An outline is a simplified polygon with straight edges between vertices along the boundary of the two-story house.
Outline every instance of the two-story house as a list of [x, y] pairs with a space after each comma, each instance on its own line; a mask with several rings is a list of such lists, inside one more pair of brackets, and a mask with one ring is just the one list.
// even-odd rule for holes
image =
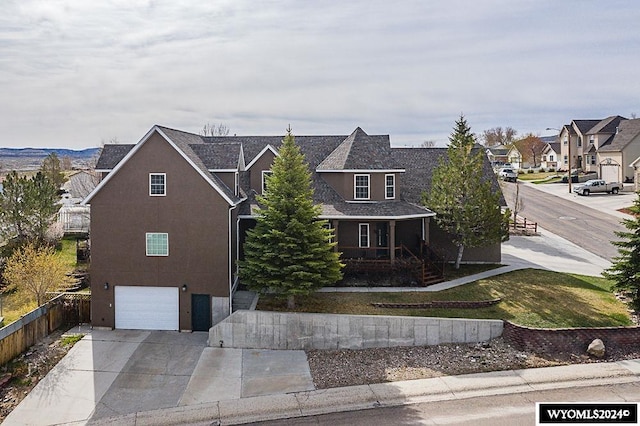
[[[246, 230], [255, 225], [257, 204], [255, 195], [264, 191], [268, 174], [282, 140], [280, 136], [240, 136], [206, 137], [155, 125], [136, 145], [106, 145], [96, 167], [104, 178], [83, 203], [91, 205], [91, 239], [92, 325], [98, 327], [142, 329], [205, 330], [230, 314], [233, 292], [237, 286], [237, 260], [243, 257], [242, 246]], [[435, 214], [421, 204], [422, 194], [429, 189], [433, 169], [447, 152], [445, 148], [391, 148], [389, 135], [368, 135], [358, 127], [352, 134], [339, 136], [296, 136], [296, 140], [312, 172], [315, 202], [322, 207], [321, 219], [327, 219], [334, 232], [343, 260], [365, 265], [369, 262], [392, 264], [402, 256], [420, 260], [427, 246], [453, 258], [456, 250], [447, 235], [438, 229], [431, 219]], [[500, 243], [487, 247], [465, 250], [463, 261], [500, 262]], [[499, 189], [487, 160], [485, 174]]]
[[542, 152], [541, 163], [541, 168], [548, 170], [552, 169], [557, 170], [558, 168], [558, 162], [561, 155], [561, 147], [560, 143], [554, 135], [550, 137], [541, 137], [541, 140], [546, 143], [546, 145]]
[[561, 144], [561, 163], [559, 168], [567, 171], [569, 160], [569, 151], [571, 155], [571, 169], [581, 169], [586, 172], [596, 172], [599, 177], [607, 181], [622, 181], [634, 175], [623, 167], [623, 158], [634, 158], [634, 145], [620, 138], [614, 143], [615, 137], [622, 123], [629, 121], [625, 118], [617, 115], [598, 120], [573, 120], [570, 124], [563, 126], [559, 136]]

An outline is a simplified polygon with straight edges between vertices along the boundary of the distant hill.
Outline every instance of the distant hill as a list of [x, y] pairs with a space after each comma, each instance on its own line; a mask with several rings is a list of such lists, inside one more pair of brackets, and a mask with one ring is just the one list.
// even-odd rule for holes
[[54, 153], [60, 158], [65, 157], [70, 157], [75, 159], [86, 158], [90, 158], [98, 154], [101, 148], [91, 148], [80, 150], [63, 149], [53, 148], [0, 148], [0, 157], [24, 157], [35, 158], [39, 157], [46, 158], [49, 154]]
[[0, 148], [0, 175], [11, 170], [23, 171], [36, 170], [41, 166], [43, 160], [52, 153], [55, 153], [61, 160], [66, 157], [72, 159], [72, 167], [83, 169], [92, 167], [101, 149], [102, 148], [91, 148], [79, 150], [75, 150], [58, 148]]

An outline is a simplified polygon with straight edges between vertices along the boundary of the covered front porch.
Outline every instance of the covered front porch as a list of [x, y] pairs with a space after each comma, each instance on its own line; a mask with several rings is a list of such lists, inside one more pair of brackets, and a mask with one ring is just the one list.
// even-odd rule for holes
[[420, 217], [401, 220], [395, 219], [384, 220], [380, 219], [363, 220], [353, 220], [335, 219], [330, 221], [337, 241], [336, 250], [342, 253], [341, 259], [345, 264], [345, 274], [406, 274], [412, 277], [411, 281], [417, 285], [430, 285], [444, 280], [444, 260], [435, 254], [429, 245], [429, 217]]

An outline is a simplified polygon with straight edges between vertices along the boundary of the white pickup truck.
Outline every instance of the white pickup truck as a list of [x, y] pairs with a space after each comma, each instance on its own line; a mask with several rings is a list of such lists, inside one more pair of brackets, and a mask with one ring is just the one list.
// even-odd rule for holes
[[623, 183], [607, 183], [603, 180], [599, 179], [592, 179], [594, 180], [589, 180], [582, 184], [575, 185], [572, 191], [580, 195], [587, 196], [593, 193], [610, 193], [617, 194], [623, 187]]

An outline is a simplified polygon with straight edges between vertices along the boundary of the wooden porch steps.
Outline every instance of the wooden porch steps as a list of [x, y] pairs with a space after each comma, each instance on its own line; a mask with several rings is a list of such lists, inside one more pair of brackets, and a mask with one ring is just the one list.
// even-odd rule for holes
[[438, 273], [437, 272], [425, 269], [424, 274], [423, 272], [422, 282], [423, 286], [427, 286], [439, 283], [445, 281], [444, 277], [443, 277]]

